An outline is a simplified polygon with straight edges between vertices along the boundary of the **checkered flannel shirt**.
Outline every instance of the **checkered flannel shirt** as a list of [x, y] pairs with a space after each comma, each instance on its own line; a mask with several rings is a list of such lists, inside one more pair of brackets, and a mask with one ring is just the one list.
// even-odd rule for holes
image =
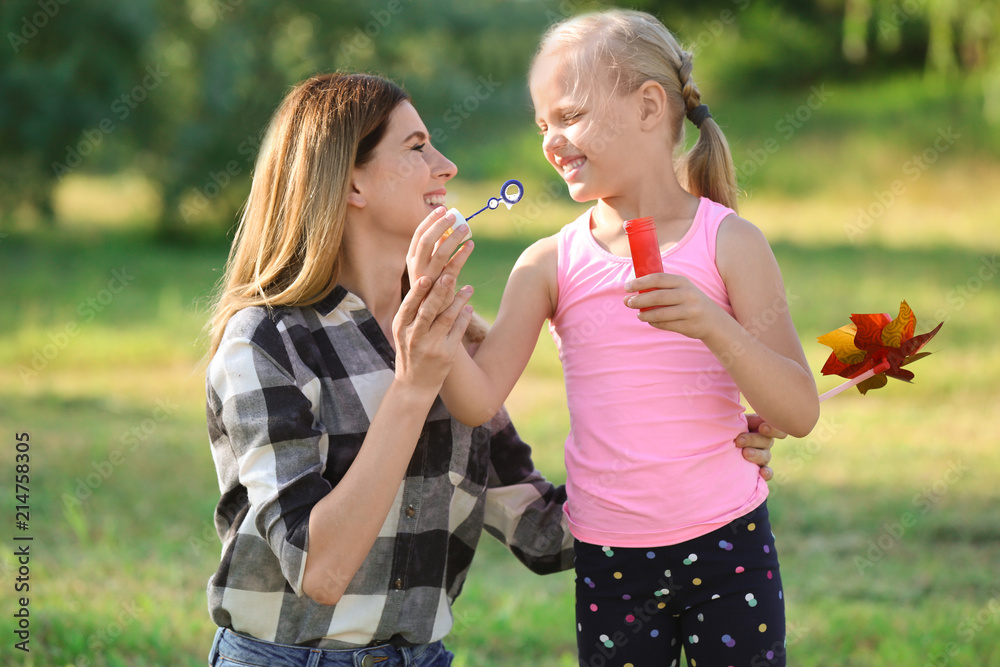
[[[486, 425], [471, 429], [451, 417], [439, 399], [433, 404], [394, 502], [371, 551], [335, 606], [322, 606], [303, 594], [302, 582], [309, 545], [309, 518], [312, 507], [342, 479], [362, 445], [373, 416], [394, 377], [394, 353], [379, 326], [359, 298], [339, 286], [324, 301], [310, 308], [246, 308], [233, 316], [207, 372], [207, 422], [221, 493], [214, 521], [223, 544], [221, 564], [207, 585], [210, 615], [217, 625], [273, 642], [335, 649], [352, 648], [376, 643], [423, 644], [443, 638], [453, 625], [450, 605], [461, 590], [483, 528], [503, 543], [534, 572], [548, 573], [572, 568], [572, 539], [563, 517], [564, 488], [551, 485], [533, 466], [528, 445], [521, 441], [504, 410]], [[375, 478], [371, 484], [391, 483]]]

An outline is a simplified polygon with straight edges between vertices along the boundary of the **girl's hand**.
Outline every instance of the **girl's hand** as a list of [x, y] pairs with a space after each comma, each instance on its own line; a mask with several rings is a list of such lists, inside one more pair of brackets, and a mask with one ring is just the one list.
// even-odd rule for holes
[[774, 439], [784, 439], [787, 435], [764, 422], [757, 414], [747, 414], [749, 432], [736, 437], [736, 446], [742, 448], [742, 453], [745, 459], [759, 466], [761, 476], [766, 482], [773, 478], [773, 471], [768, 465], [771, 459], [771, 449], [774, 443]]
[[392, 326], [396, 349], [395, 377], [397, 381], [405, 383], [415, 388], [438, 393], [450, 369], [471, 317], [472, 308], [466, 304], [474, 291], [468, 285], [456, 294], [454, 290], [455, 281], [452, 275], [446, 273], [435, 281], [425, 276], [418, 278], [404, 298]]
[[453, 214], [447, 213], [443, 206], [437, 208], [417, 227], [411, 241], [406, 258], [407, 269], [410, 285], [414, 286], [419, 278], [426, 276], [433, 282], [443, 275], [451, 275], [456, 281], [459, 273], [475, 246], [471, 240], [467, 242], [459, 248], [460, 242], [468, 228], [463, 224], [445, 239], [441, 239], [455, 221]]
[[638, 319], [662, 330], [675, 332], [691, 338], [703, 340], [714, 331], [720, 316], [728, 316], [725, 312], [687, 278], [676, 274], [654, 273], [625, 282], [625, 291], [632, 293], [647, 290], [652, 292], [631, 294], [624, 299], [625, 305], [631, 308], [654, 308], [644, 312], [638, 312]]

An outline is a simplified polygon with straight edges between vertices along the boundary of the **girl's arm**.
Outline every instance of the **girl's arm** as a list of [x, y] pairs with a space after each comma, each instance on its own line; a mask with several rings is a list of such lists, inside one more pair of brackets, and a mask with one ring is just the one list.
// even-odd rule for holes
[[513, 268], [504, 291], [497, 319], [473, 357], [461, 349], [441, 390], [441, 396], [450, 413], [458, 420], [470, 426], [477, 426], [490, 420], [500, 409], [526, 365], [535, 347], [543, 322], [554, 313], [556, 289], [557, 246], [555, 237], [548, 237], [536, 242], [524, 251]]
[[[489, 334], [475, 353], [475, 360], [463, 349], [459, 353], [441, 393], [442, 399], [453, 416], [467, 425], [478, 426], [490, 420], [498, 411], [529, 360], [544, 320], [553, 313], [556, 295], [557, 245], [555, 236], [541, 240], [528, 247], [515, 264], [505, 289], [497, 319]], [[424, 276], [434, 280], [446, 274], [456, 277], [475, 246], [471, 240], [459, 246], [468, 228], [463, 225], [454, 229], [450, 235], [444, 236], [455, 221], [454, 216], [439, 206], [416, 228], [407, 253], [407, 270], [411, 285]]]
[[751, 223], [736, 216], [729, 216], [720, 227], [717, 243], [717, 265], [725, 283], [734, 313], [732, 317], [684, 277], [671, 274], [653, 274], [631, 281], [625, 287], [630, 292], [653, 288], [653, 292], [626, 297], [626, 305], [633, 308], [664, 306], [638, 314], [640, 319], [659, 328], [702, 340], [727, 370], [751, 406], [770, 424], [795, 437], [803, 437], [811, 431], [820, 415], [815, 383], [790, 316], [785, 291], [778, 264], [763, 234]]

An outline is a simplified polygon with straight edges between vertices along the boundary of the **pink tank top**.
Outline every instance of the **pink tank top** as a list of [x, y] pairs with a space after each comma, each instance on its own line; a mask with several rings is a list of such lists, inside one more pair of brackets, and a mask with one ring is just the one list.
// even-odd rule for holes
[[[625, 281], [635, 276], [630, 258], [610, 254], [597, 243], [590, 230], [592, 208], [558, 233], [558, 305], [549, 326], [563, 365], [571, 426], [565, 447], [568, 500], [564, 508], [575, 538], [591, 544], [626, 547], [649, 547], [681, 543], [712, 531], [760, 506], [769, 491], [756, 466], [744, 460], [733, 440], [747, 428], [737, 386], [703, 342], [654, 328], [636, 318], [636, 311], [623, 305]], [[662, 254], [665, 272], [684, 275], [732, 316], [726, 288], [716, 266], [716, 239], [721, 221], [734, 211], [702, 197], [692, 225], [681, 241]]]

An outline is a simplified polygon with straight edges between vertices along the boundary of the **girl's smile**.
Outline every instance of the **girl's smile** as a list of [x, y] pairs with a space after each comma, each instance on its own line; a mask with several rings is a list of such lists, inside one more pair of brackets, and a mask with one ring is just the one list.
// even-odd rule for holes
[[587, 160], [586, 157], [579, 155], [573, 155], [568, 157], [554, 156], [555, 164], [556, 168], [562, 173], [563, 177], [568, 183], [574, 180]]

